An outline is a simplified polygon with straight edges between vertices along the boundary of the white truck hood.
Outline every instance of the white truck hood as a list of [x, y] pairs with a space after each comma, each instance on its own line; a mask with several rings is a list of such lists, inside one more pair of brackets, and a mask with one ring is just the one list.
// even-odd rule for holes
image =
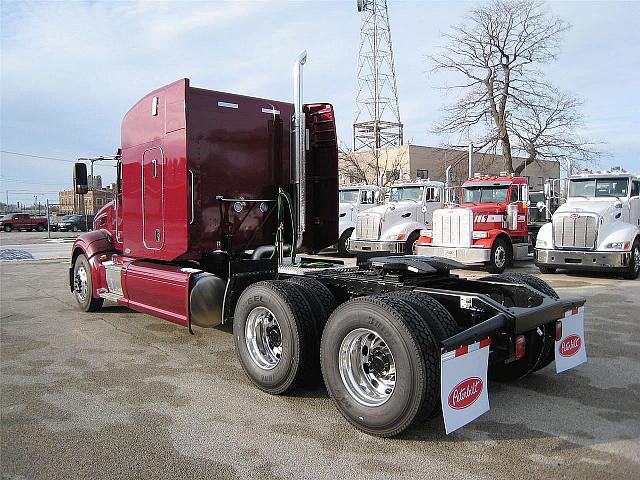
[[350, 203], [339, 203], [339, 213], [340, 215], [344, 213], [349, 214], [354, 207], [355, 209], [355, 205]]
[[570, 199], [556, 210], [556, 213], [567, 213], [576, 212], [593, 213], [601, 216], [617, 200], [612, 197], [604, 197], [606, 198], [593, 199]]
[[375, 214], [382, 217], [386, 220], [400, 216], [406, 213], [412, 213], [411, 218], [415, 219], [417, 213], [422, 206], [422, 204], [409, 201], [410, 202], [395, 202], [376, 206], [366, 210], [365, 214]]

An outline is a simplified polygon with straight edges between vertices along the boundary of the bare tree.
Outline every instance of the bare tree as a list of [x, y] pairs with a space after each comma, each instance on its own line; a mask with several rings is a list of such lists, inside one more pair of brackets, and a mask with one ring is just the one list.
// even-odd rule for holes
[[560, 162], [562, 168], [568, 172], [569, 160], [574, 167], [583, 167], [596, 162], [597, 158], [605, 154], [599, 148], [601, 144], [584, 139], [575, 132], [581, 128], [583, 123], [580, 108], [583, 102], [572, 96], [549, 88], [544, 92], [522, 104], [508, 118], [509, 128], [517, 139], [517, 149], [526, 153], [527, 159], [513, 170], [516, 174], [520, 174], [526, 166], [541, 160], [556, 160]]
[[365, 183], [371, 185], [376, 185], [384, 188], [400, 180], [400, 173], [406, 166], [406, 149], [401, 147], [390, 149], [386, 148], [364, 151], [354, 151], [342, 144], [340, 148], [339, 157], [339, 173], [349, 178], [355, 183]]
[[442, 133], [462, 133], [468, 136], [471, 129], [481, 129], [480, 139], [475, 141], [491, 148], [499, 145], [503, 154], [505, 171], [513, 171], [512, 152], [508, 115], [546, 87], [536, 66], [556, 59], [561, 35], [570, 26], [561, 19], [548, 15], [541, 2], [524, 0], [494, 0], [474, 9], [466, 16], [464, 24], [452, 27], [453, 32], [444, 34], [446, 43], [439, 55], [430, 58], [436, 71], [452, 71], [463, 76], [463, 81], [447, 88], [464, 91], [463, 96], [450, 106], [445, 107], [445, 119], [435, 129]]

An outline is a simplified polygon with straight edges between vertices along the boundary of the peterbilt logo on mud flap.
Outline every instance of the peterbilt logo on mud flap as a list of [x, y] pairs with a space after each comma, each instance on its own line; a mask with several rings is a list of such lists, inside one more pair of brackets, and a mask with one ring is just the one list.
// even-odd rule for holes
[[473, 404], [481, 395], [483, 387], [483, 382], [481, 378], [477, 377], [473, 377], [465, 379], [461, 382], [449, 393], [448, 404], [451, 408], [458, 410], [466, 408]]
[[580, 349], [582, 342], [580, 336], [573, 334], [562, 340], [559, 349], [559, 353], [564, 357], [570, 357], [576, 354]]

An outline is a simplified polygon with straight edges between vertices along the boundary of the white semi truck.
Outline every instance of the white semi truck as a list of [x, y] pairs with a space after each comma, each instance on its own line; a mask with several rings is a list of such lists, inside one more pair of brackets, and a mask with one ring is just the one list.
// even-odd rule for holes
[[414, 245], [420, 236], [420, 231], [431, 226], [433, 212], [443, 206], [444, 190], [444, 182], [426, 181], [408, 182], [396, 184], [391, 187], [388, 203], [366, 210], [358, 215], [355, 228], [349, 240], [348, 248], [352, 253], [365, 252], [383, 252], [412, 254]]
[[628, 173], [619, 167], [604, 171], [583, 171], [570, 177], [569, 181], [567, 202], [559, 207], [553, 215], [552, 222], [544, 225], [539, 230], [536, 243], [536, 264], [542, 273], [553, 273], [559, 268], [573, 270], [614, 271], [620, 272], [628, 279], [636, 279], [640, 271], [640, 175]]
[[338, 252], [340, 256], [349, 256], [349, 252], [346, 247], [347, 242], [355, 228], [358, 214], [384, 202], [384, 192], [382, 188], [374, 185], [351, 185], [339, 187], [339, 240], [337, 246]]

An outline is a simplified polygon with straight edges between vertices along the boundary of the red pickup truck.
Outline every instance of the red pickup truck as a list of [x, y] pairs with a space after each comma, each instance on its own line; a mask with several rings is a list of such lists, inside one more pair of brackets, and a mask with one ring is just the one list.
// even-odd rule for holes
[[0, 217], [0, 228], [7, 232], [14, 230], [32, 230], [43, 231], [47, 229], [48, 222], [46, 218], [33, 217], [29, 214], [21, 213], [13, 213]]

